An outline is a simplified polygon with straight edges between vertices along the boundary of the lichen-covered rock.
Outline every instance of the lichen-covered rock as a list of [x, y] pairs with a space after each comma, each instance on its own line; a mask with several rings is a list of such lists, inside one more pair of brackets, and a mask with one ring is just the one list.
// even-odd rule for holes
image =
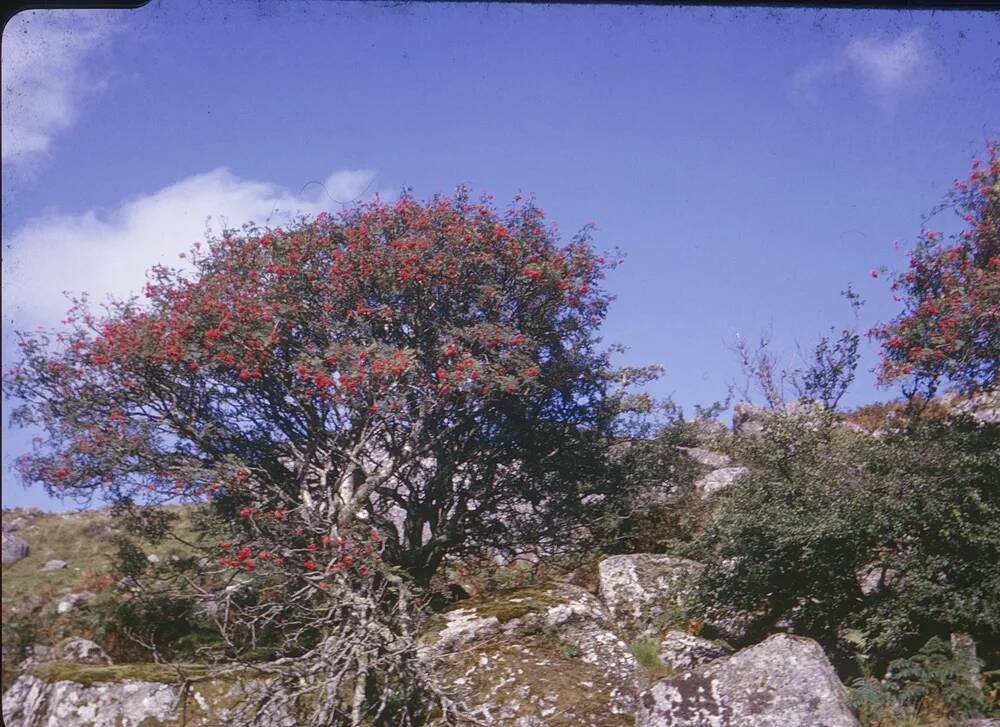
[[733, 431], [738, 436], [749, 437], [758, 436], [764, 433], [769, 423], [773, 423], [776, 417], [791, 418], [801, 421], [810, 422], [818, 422], [822, 409], [818, 403], [807, 401], [790, 401], [781, 406], [774, 408], [753, 405], [747, 402], [738, 402], [733, 409]]
[[738, 482], [748, 471], [746, 467], [724, 467], [712, 471], [696, 481], [694, 487], [701, 492], [703, 498], [707, 498], [714, 493], [727, 488]]
[[723, 643], [700, 638], [682, 631], [671, 630], [662, 638], [659, 655], [662, 662], [676, 671], [688, 670], [732, 654], [732, 649]]
[[845, 703], [846, 691], [819, 645], [811, 640], [778, 633], [759, 644], [676, 677], [659, 682], [643, 694], [635, 726], [643, 727], [857, 727], [857, 721]]
[[13, 564], [27, 556], [30, 551], [29, 544], [22, 538], [7, 531], [3, 531], [2, 536], [2, 565], [8, 565]]
[[860, 589], [865, 596], [880, 592], [889, 586], [896, 574], [895, 570], [888, 568], [881, 562], [876, 562], [858, 569], [855, 574]]
[[716, 452], [705, 448], [697, 447], [679, 447], [680, 450], [699, 463], [708, 467], [719, 468], [729, 467], [732, 463], [732, 459], [727, 455]]
[[41, 663], [54, 660], [57, 658], [56, 649], [47, 645], [36, 643], [30, 646], [29, 650], [30, 658], [36, 663]]
[[180, 693], [180, 686], [160, 683], [129, 680], [86, 685], [71, 681], [47, 682], [29, 674], [18, 678], [3, 697], [3, 716], [6, 727], [146, 727], [168, 723], [175, 715]]
[[112, 665], [112, 658], [96, 643], [87, 639], [75, 637], [66, 640], [59, 646], [59, 654], [62, 660], [79, 663]]
[[500, 632], [500, 622], [495, 615], [482, 616], [474, 608], [458, 608], [443, 614], [442, 619], [445, 625], [438, 633], [433, 645], [436, 650], [443, 652], [457, 649], [469, 642], [482, 639]]
[[628, 634], [660, 630], [665, 627], [683, 625], [685, 609], [692, 598], [694, 580], [703, 568], [698, 562], [666, 555], [650, 554], [629, 554], [606, 557], [599, 565], [599, 590], [601, 598], [619, 627]]
[[282, 702], [266, 706], [256, 713], [251, 713], [262, 694], [280, 692], [281, 687], [275, 682], [252, 677], [237, 678], [207, 676], [203, 667], [178, 671], [167, 665], [147, 664], [100, 666], [56, 662], [38, 666], [19, 677], [3, 697], [2, 709], [5, 727], [213, 727], [236, 723], [258, 727], [294, 727], [300, 723]]
[[754, 405], [747, 402], [738, 402], [733, 407], [732, 424], [733, 432], [739, 436], [758, 436], [764, 432], [764, 421], [768, 413], [766, 408]]
[[703, 446], [710, 446], [714, 444], [729, 433], [729, 428], [721, 420], [702, 417], [692, 420], [689, 424], [689, 430], [697, 443]]
[[485, 723], [531, 727], [537, 725], [632, 725], [637, 704], [638, 665], [627, 647], [613, 631], [608, 612], [598, 600], [584, 589], [568, 584], [554, 584], [544, 587], [520, 589], [468, 604], [441, 616], [445, 627], [431, 635], [432, 645], [421, 654], [441, 675], [475, 718]]

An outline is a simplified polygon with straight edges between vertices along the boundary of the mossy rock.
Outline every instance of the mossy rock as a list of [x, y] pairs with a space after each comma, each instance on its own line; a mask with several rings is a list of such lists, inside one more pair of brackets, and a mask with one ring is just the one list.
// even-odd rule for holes
[[533, 613], [541, 613], [552, 607], [565, 602], [565, 596], [557, 586], [546, 587], [532, 586], [501, 591], [486, 597], [462, 601], [444, 613], [462, 609], [473, 609], [482, 618], [496, 617], [501, 625]]
[[613, 631], [604, 608], [594, 596], [578, 586], [560, 582], [514, 589], [464, 601], [451, 611], [439, 614], [437, 650], [439, 673], [475, 718], [491, 724], [619, 726], [632, 723], [638, 692], [638, 666], [628, 648]]
[[462, 658], [448, 666], [444, 674], [446, 680], [473, 715], [486, 718], [487, 723], [545, 725], [556, 727], [574, 727], [585, 724], [597, 727], [617, 727], [634, 724], [634, 708], [630, 684], [612, 683], [603, 665], [584, 662], [580, 658], [580, 649], [573, 643], [553, 635], [536, 634], [487, 643], [464, 654]]

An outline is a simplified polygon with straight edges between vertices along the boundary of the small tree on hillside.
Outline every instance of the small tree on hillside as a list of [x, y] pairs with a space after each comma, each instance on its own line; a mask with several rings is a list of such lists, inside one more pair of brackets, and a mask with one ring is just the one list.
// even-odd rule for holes
[[956, 181], [944, 204], [937, 211], [951, 209], [961, 216], [966, 226], [960, 233], [946, 238], [940, 232], [925, 230], [910, 255], [909, 270], [893, 278], [894, 297], [904, 303], [904, 311], [894, 319], [870, 332], [882, 345], [881, 382], [904, 381], [912, 392], [922, 390], [930, 396], [944, 380], [966, 391], [996, 386], [1000, 366], [1000, 144], [991, 141], [988, 145], [988, 159], [985, 164], [976, 159], [968, 181]]
[[[5, 377], [5, 392], [20, 401], [12, 420], [45, 432], [18, 465], [24, 479], [61, 496], [102, 497], [123, 505], [209, 499], [227, 536], [217, 549], [218, 572], [257, 589], [240, 603], [245, 617], [222, 624], [252, 645], [264, 634], [278, 632], [302, 648], [319, 648], [328, 673], [358, 680], [345, 708], [343, 683], [322, 683], [314, 724], [390, 708], [374, 685], [391, 683], [385, 658], [397, 658], [408, 634], [409, 583], [426, 584], [447, 556], [512, 550], [520, 544], [572, 547], [588, 482], [596, 482], [605, 440], [621, 400], [609, 390], [615, 377], [595, 334], [609, 301], [598, 286], [607, 266], [583, 235], [560, 247], [536, 206], [520, 203], [502, 215], [460, 191], [456, 198], [437, 197], [424, 205], [405, 195], [394, 205], [372, 202], [333, 217], [324, 214], [284, 229], [231, 231], [190, 253], [191, 272], [155, 267], [144, 297], [110, 304], [105, 315], [95, 318], [80, 302], [60, 334], [21, 335], [22, 363]], [[397, 670], [400, 685], [414, 674]]]

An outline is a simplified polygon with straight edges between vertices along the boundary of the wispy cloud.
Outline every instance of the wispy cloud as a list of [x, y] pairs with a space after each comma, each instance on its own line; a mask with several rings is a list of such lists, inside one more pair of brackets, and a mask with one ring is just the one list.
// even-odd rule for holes
[[923, 30], [916, 28], [894, 39], [884, 40], [869, 37], [853, 39], [832, 57], [812, 63], [798, 70], [793, 76], [791, 82], [793, 99], [819, 104], [826, 89], [835, 83], [848, 79], [859, 80], [885, 110], [891, 111], [901, 96], [918, 85], [929, 66], [929, 53]]
[[114, 11], [34, 10], [20, 13], [12, 18], [4, 29], [0, 57], [2, 68], [2, 158], [4, 162], [20, 161], [49, 151], [53, 138], [72, 124], [78, 115], [81, 103], [102, 86], [102, 79], [87, 70], [85, 60], [115, 33]]
[[315, 214], [324, 210], [338, 210], [342, 204], [368, 195], [375, 173], [365, 170], [335, 172], [321, 184], [308, 184], [297, 194], [270, 183], [241, 179], [222, 168], [183, 179], [159, 191], [127, 201], [108, 214], [94, 209], [80, 214], [47, 214], [30, 220], [11, 236], [3, 262], [3, 313], [5, 324], [14, 323], [16, 328], [53, 324], [63, 316], [69, 304], [62, 292], [88, 293], [93, 304], [102, 302], [107, 296], [124, 297], [141, 289], [146, 271], [156, 263], [177, 265], [179, 253], [187, 251], [195, 241], [204, 240], [207, 231], [217, 232], [249, 222], [275, 225], [284, 223], [294, 214]]

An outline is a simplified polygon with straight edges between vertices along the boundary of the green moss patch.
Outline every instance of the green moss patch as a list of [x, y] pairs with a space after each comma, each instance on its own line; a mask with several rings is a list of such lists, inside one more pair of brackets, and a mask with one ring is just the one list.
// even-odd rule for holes
[[116, 682], [131, 680], [166, 683], [181, 683], [188, 680], [206, 679], [213, 676], [212, 669], [209, 665], [189, 664], [171, 665], [167, 664], [145, 663], [127, 664], [108, 666], [56, 661], [33, 666], [29, 672], [46, 682], [69, 681], [89, 686], [95, 683]]
[[566, 601], [554, 588], [534, 587], [524, 587], [496, 593], [489, 596], [471, 601], [463, 601], [454, 608], [474, 609], [479, 616], [485, 618], [496, 617], [501, 624], [534, 613], [539, 613]]

